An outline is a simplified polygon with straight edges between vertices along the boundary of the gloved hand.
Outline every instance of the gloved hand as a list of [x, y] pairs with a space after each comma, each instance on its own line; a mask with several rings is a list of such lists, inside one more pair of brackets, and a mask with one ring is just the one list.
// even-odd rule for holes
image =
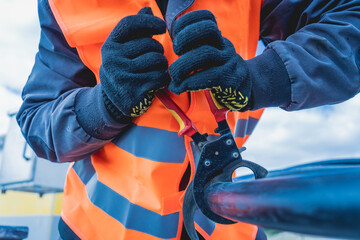
[[162, 19], [155, 17], [149, 7], [145, 7], [139, 11], [137, 15], [128, 16], [122, 19], [115, 27], [110, 34], [101, 48], [102, 62], [99, 73], [106, 108], [109, 112], [116, 120], [121, 121], [141, 115], [148, 109], [154, 98], [156, 91], [167, 86], [170, 80], [168, 72], [168, 62], [164, 55], [164, 50], [162, 45], [151, 37], [155, 35], [166, 33], [166, 24]]
[[250, 73], [246, 63], [236, 52], [232, 43], [227, 39], [222, 36], [218, 28], [214, 15], [205, 9], [188, 13], [176, 20], [173, 27], [173, 48], [175, 53], [181, 56], [168, 68], [172, 79], [168, 89], [177, 94], [187, 91], [194, 91], [206, 89], [210, 89], [218, 103], [234, 111], [247, 110], [250, 96], [252, 83], [250, 77]]

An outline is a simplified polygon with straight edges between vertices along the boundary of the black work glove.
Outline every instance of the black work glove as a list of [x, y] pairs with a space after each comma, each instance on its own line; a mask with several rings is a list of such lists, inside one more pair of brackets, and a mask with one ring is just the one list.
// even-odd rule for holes
[[242, 111], [247, 110], [252, 86], [249, 70], [245, 61], [237, 54], [233, 45], [230, 41], [222, 36], [219, 30], [214, 16], [210, 11], [204, 10], [199, 10], [188, 13], [176, 20], [173, 27], [173, 33], [174, 37], [173, 44], [174, 53], [181, 56], [168, 68], [172, 79], [168, 89], [177, 94], [187, 91], [194, 91], [206, 89], [210, 89], [217, 101], [222, 105], [234, 111]]
[[151, 37], [155, 35], [166, 33], [166, 24], [162, 19], [155, 17], [148, 6], [140, 10], [138, 14], [125, 17], [117, 24], [110, 34], [101, 48], [102, 62], [99, 74], [106, 108], [113, 117], [120, 122], [124, 122], [145, 112], [153, 101], [156, 91], [167, 86], [170, 80], [168, 72], [168, 62], [164, 55], [164, 50], [162, 45]]

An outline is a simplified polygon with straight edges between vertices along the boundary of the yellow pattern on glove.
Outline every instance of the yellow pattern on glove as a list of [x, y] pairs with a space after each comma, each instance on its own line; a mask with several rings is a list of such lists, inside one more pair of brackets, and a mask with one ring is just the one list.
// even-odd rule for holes
[[215, 97], [218, 102], [222, 105], [228, 108], [232, 111], [239, 111], [245, 107], [248, 103], [248, 97], [244, 97], [242, 93], [240, 91], [232, 89], [231, 87], [223, 89], [219, 86], [211, 88], [211, 91]]
[[154, 90], [150, 90], [149, 92], [148, 90], [146, 97], [142, 100], [144, 101], [140, 101], [138, 106], [133, 107], [132, 110], [131, 117], [137, 117], [141, 115], [147, 111], [147, 110], [150, 106], [153, 100], [155, 95], [155, 91]]

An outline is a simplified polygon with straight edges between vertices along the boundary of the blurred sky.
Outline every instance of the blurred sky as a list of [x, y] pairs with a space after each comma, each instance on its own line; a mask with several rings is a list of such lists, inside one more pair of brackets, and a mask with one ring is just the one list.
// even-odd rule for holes
[[[247, 149], [243, 154], [244, 158], [261, 164], [270, 169], [288, 166], [297, 163], [328, 159], [350, 157], [360, 157], [360, 95], [346, 102], [336, 105], [295, 112], [289, 112], [279, 109], [267, 109], [253, 134], [246, 145]], [[0, 44], [0, 135], [6, 134], [8, 122], [7, 112], [16, 110], [21, 104], [20, 92], [31, 70], [39, 39], [39, 30], [35, 0], [0, 0], [0, 27], [1, 31]]]
[[0, 135], [6, 134], [8, 126], [8, 118], [7, 113], [15, 111], [19, 108], [21, 101], [20, 95], [22, 88], [25, 83], [30, 72], [34, 61], [34, 57], [36, 52], [40, 33], [37, 15], [36, 4], [36, 0], [0, 0], [0, 27], [1, 31], [0, 40]]

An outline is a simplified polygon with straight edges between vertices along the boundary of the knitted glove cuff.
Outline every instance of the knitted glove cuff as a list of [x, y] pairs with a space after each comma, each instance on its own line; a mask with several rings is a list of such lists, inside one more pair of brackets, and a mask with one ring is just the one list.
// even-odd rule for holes
[[125, 115], [119, 110], [116, 107], [110, 100], [103, 90], [102, 89], [102, 94], [106, 110], [107, 110], [111, 117], [115, 120], [120, 123], [126, 124], [127, 123], [131, 123], [133, 118]]
[[249, 99], [251, 111], [266, 107], [279, 107], [285, 108], [291, 104], [291, 80], [284, 63], [278, 54], [272, 48], [267, 48], [261, 55], [246, 61], [250, 71], [252, 82], [251, 98]]

